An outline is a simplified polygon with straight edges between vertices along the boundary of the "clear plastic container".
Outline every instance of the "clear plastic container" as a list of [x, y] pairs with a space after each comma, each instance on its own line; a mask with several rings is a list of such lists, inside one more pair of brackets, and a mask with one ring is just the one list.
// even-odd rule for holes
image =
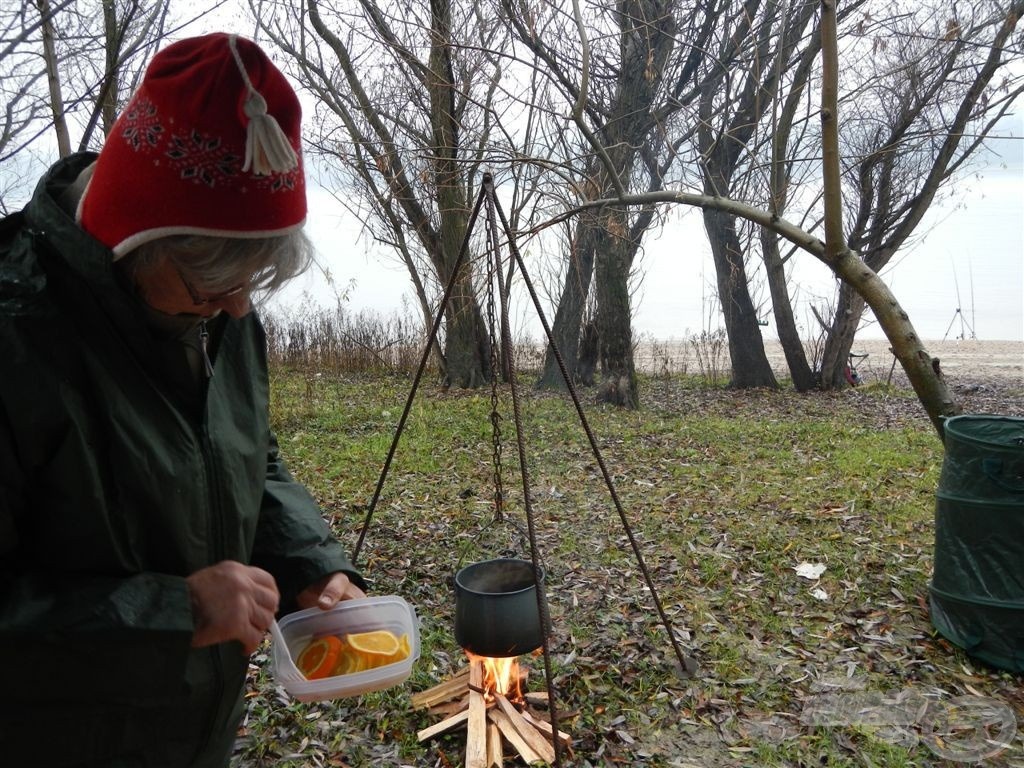
[[[325, 611], [315, 607], [290, 614], [282, 618], [272, 646], [273, 672], [275, 678], [293, 698], [305, 702], [350, 697], [395, 686], [408, 678], [420, 652], [420, 640], [416, 613], [412, 606], [399, 596], [382, 596], [343, 601], [333, 608]], [[387, 630], [398, 636], [408, 634], [411, 654], [403, 660], [373, 669], [309, 681], [295, 667], [294, 660], [310, 641], [321, 636], [365, 632], [375, 630]]]

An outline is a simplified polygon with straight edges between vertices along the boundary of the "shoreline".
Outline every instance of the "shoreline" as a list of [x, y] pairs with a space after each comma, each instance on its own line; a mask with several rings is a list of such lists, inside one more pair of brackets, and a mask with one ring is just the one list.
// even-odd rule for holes
[[[996, 381], [1024, 386], [1024, 341], [985, 341], [973, 339], [924, 341], [923, 345], [930, 355], [939, 359], [943, 374], [954, 384], [960, 381]], [[699, 364], [697, 352], [692, 341], [679, 339], [659, 340], [645, 340], [638, 344], [636, 354], [637, 367], [649, 372], [669, 370], [698, 370]], [[863, 378], [881, 382], [904, 374], [890, 351], [890, 343], [885, 339], [856, 340], [851, 351], [857, 355], [868, 355], [857, 361], [857, 367]], [[781, 346], [777, 340], [767, 338], [764, 343], [769, 361], [778, 374], [788, 374]], [[723, 341], [716, 354], [720, 369], [729, 367], [728, 347]], [[705, 347], [701, 351], [706, 355], [716, 351]]]

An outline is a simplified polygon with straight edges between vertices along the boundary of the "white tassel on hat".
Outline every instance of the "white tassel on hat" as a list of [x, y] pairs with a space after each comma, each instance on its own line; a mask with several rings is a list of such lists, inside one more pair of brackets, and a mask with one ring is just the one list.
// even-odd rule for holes
[[237, 48], [235, 35], [231, 35], [228, 40], [237, 65], [249, 92], [244, 108], [245, 114], [249, 117], [243, 172], [252, 169], [253, 173], [260, 175], [268, 175], [274, 172], [281, 173], [292, 170], [298, 166], [298, 157], [275, 118], [267, 113], [267, 104], [264, 98], [254, 87], [245, 68]]

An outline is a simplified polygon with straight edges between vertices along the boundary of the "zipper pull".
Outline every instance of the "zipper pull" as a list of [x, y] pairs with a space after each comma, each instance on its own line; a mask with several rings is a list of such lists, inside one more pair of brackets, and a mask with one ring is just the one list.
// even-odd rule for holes
[[208, 353], [209, 337], [206, 320], [202, 320], [199, 325], [199, 335], [200, 349], [205, 372], [207, 379], [212, 378], [214, 369]]

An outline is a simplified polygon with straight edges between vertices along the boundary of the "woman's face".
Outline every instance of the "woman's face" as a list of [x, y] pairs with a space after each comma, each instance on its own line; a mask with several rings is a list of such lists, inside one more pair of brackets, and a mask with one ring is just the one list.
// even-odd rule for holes
[[151, 268], [137, 271], [133, 277], [138, 294], [151, 308], [169, 315], [190, 315], [202, 318], [211, 318], [223, 312], [234, 318], [241, 318], [252, 310], [249, 283], [242, 283], [223, 292], [205, 292], [195, 286], [169, 258], [164, 258]]

